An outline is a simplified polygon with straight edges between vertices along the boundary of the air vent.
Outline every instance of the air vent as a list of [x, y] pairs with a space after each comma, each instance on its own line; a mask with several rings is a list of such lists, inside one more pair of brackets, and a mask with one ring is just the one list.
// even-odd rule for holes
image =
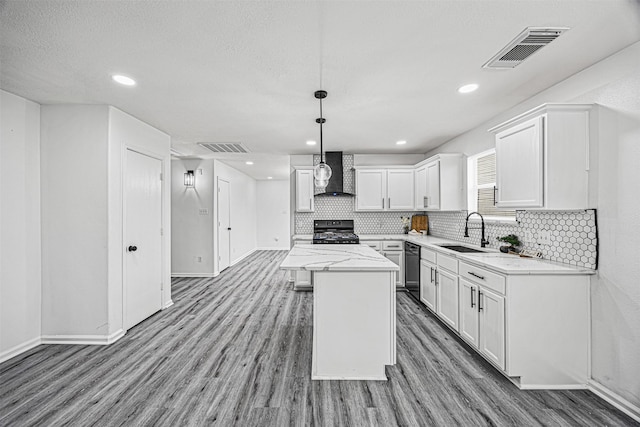
[[199, 145], [206, 148], [215, 153], [248, 153], [248, 150], [240, 143], [197, 143]]
[[550, 43], [557, 38], [563, 33], [569, 29], [565, 27], [550, 28], [528, 27], [506, 46], [486, 63], [485, 63], [482, 68], [500, 69], [507, 69], [514, 68], [543, 47]]

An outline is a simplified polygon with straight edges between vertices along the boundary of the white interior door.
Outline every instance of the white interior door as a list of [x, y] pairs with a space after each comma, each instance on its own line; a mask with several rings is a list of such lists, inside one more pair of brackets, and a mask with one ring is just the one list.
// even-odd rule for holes
[[125, 213], [124, 235], [125, 253], [124, 316], [124, 328], [128, 329], [160, 310], [162, 305], [162, 244], [161, 240], [162, 212], [162, 185], [161, 181], [162, 161], [130, 150], [127, 150], [124, 189]]
[[218, 238], [219, 270], [220, 272], [230, 266], [230, 236], [231, 232], [230, 215], [230, 185], [228, 181], [218, 178]]

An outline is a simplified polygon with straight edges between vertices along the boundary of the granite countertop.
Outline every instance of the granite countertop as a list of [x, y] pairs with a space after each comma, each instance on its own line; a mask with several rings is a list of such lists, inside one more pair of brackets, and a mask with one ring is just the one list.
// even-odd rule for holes
[[[401, 234], [359, 234], [360, 242], [398, 240], [411, 242], [446, 255], [455, 257], [462, 261], [470, 263], [480, 267], [486, 268], [502, 274], [519, 275], [572, 275], [595, 274], [595, 270], [587, 268], [574, 266], [542, 259], [525, 258], [510, 254], [505, 254], [490, 248], [484, 248], [448, 239], [428, 235], [424, 236]], [[461, 253], [438, 246], [444, 243], [455, 244], [483, 250], [483, 253]], [[293, 235], [293, 241], [312, 241], [312, 235]], [[320, 245], [324, 246], [334, 246], [332, 245]], [[341, 247], [346, 245], [337, 245]]]
[[300, 243], [294, 246], [279, 267], [286, 270], [331, 271], [395, 271], [400, 270], [398, 266], [368, 246], [360, 244], [342, 245], [319, 245]]

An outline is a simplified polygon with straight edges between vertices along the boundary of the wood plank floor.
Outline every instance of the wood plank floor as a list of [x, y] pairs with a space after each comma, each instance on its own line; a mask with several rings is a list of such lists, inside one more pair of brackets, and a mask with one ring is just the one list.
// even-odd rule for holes
[[507, 425], [530, 426], [609, 426], [636, 425], [634, 421], [587, 391], [520, 391], [439, 324], [436, 319], [404, 293], [398, 294], [398, 364], [387, 368], [388, 381], [311, 381], [312, 294], [293, 292], [284, 272], [277, 269], [286, 252], [258, 252], [214, 279], [174, 279], [173, 288], [174, 305], [131, 329], [121, 340], [109, 346], [42, 345], [0, 365], [0, 426], [61, 425], [146, 425], [187, 426], [191, 425], [286, 426], [478, 426]]

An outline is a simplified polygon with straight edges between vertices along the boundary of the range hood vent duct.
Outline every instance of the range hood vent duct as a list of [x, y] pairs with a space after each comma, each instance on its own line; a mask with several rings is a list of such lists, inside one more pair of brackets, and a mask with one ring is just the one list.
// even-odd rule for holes
[[486, 63], [483, 66], [483, 68], [497, 69], [508, 69], [513, 68], [520, 64], [536, 52], [553, 41], [570, 28], [563, 27], [548, 28], [532, 27], [528, 27], [506, 46], [501, 50]]
[[344, 170], [343, 163], [343, 152], [332, 151], [334, 152], [325, 152], [324, 157], [325, 163], [329, 165], [332, 171], [332, 174], [328, 184], [323, 193], [315, 194], [315, 196], [355, 196], [352, 193], [344, 192], [343, 177]]

